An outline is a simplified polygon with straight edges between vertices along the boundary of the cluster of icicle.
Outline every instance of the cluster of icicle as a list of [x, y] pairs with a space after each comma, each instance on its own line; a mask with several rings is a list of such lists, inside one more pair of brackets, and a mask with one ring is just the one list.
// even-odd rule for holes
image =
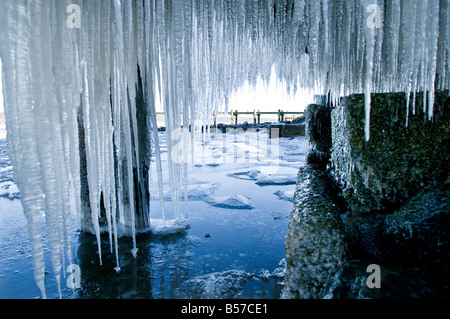
[[[279, 77], [287, 82], [290, 89], [307, 88], [318, 94], [330, 93], [335, 99], [353, 93], [366, 93], [366, 140], [370, 132], [370, 92], [404, 91], [409, 100], [409, 92], [426, 91], [424, 104], [429, 118], [433, 115], [434, 89], [449, 89], [450, 39], [450, 4], [445, 0], [378, 1], [374, 0], [137, 0], [2, 0], [0, 15], [0, 51], [2, 62], [9, 150], [29, 227], [36, 281], [45, 297], [41, 219], [45, 214], [53, 271], [59, 283], [63, 254], [71, 261], [70, 236], [71, 197], [75, 203], [74, 209], [80, 210], [80, 166], [77, 113], [81, 106], [84, 116], [85, 142], [92, 223], [99, 238], [100, 193], [103, 193], [109, 232], [117, 255], [117, 222], [130, 227], [135, 244], [134, 209], [132, 204], [126, 213], [115, 189], [122, 189], [121, 179], [115, 178], [114, 156], [130, 159], [139, 151], [131, 147], [132, 136], [137, 137], [137, 118], [135, 98], [139, 67], [152, 126], [156, 127], [155, 100], [158, 95], [164, 108], [168, 137], [182, 126], [191, 128], [192, 135], [202, 125], [209, 123], [215, 111], [226, 105], [229, 95], [247, 81], [254, 85], [259, 76], [268, 82], [274, 63]], [[171, 184], [176, 198], [186, 182], [186, 166], [169, 162]], [[159, 174], [162, 178], [157, 132], [154, 128], [154, 140]], [[172, 138], [167, 138], [169, 151], [173, 146]], [[133, 168], [128, 164], [129, 177]]]

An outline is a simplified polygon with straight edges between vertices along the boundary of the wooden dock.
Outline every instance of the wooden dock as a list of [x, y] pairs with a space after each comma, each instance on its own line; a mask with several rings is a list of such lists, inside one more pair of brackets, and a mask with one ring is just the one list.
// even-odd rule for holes
[[[231, 110], [227, 112], [218, 112], [218, 114], [213, 114], [213, 125], [216, 126], [217, 124], [217, 119], [220, 119], [222, 117], [226, 118], [227, 116], [230, 120], [230, 123], [237, 125], [238, 121], [239, 115], [251, 115], [250, 119], [253, 119], [253, 124], [261, 124], [261, 115], [277, 115], [277, 123], [285, 120], [287, 115], [296, 115], [296, 117], [304, 115], [303, 111], [296, 112], [288, 111], [284, 111], [281, 109], [276, 110], [278, 111], [272, 112], [268, 112], [256, 110], [252, 111], [243, 111]], [[164, 112], [157, 112], [157, 115], [164, 115]]]

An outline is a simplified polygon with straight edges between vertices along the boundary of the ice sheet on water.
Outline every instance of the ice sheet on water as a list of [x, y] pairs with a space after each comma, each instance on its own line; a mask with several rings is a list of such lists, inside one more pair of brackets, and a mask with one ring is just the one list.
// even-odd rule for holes
[[248, 180], [252, 180], [256, 181], [256, 184], [261, 185], [284, 185], [295, 184], [297, 180], [296, 174], [269, 174], [263, 173], [259, 170], [250, 170], [248, 171], [238, 172], [227, 175], [234, 178]]
[[[188, 200], [194, 201], [198, 201], [214, 195], [221, 183], [215, 182], [217, 183], [199, 183], [188, 185], [188, 189], [187, 193], [188, 197]], [[163, 197], [165, 201], [171, 201], [172, 199], [170, 190], [164, 190]], [[181, 194], [181, 199], [184, 200], [184, 191]]]
[[11, 181], [7, 181], [7, 182], [0, 183], [0, 197], [6, 198], [11, 200], [20, 199], [20, 193], [18, 188], [16, 184]]
[[231, 299], [236, 297], [243, 288], [245, 283], [256, 275], [238, 270], [227, 270], [229, 271], [211, 273], [206, 275], [199, 276], [188, 280], [182, 283], [177, 290], [177, 297], [185, 299]]
[[283, 185], [296, 184], [297, 180], [297, 176], [292, 174], [260, 174], [256, 182], [256, 184], [261, 185]]
[[206, 201], [211, 205], [217, 207], [229, 209], [252, 209], [254, 208], [251, 199], [245, 196], [237, 194], [233, 194], [229, 196], [212, 197], [207, 199]]
[[272, 272], [270, 276], [273, 277], [284, 278], [284, 277], [286, 270], [286, 260], [284, 257], [279, 263], [277, 266], [277, 268]]
[[150, 219], [150, 226], [149, 228], [152, 234], [158, 236], [165, 236], [182, 233], [189, 227], [189, 221], [186, 219], [180, 218], [182, 219], [169, 219], [165, 220], [161, 219]]
[[274, 220], [278, 220], [285, 219], [289, 218], [289, 214], [285, 213], [286, 212], [273, 211], [270, 213]]
[[295, 190], [279, 190], [274, 193], [274, 194], [279, 197], [279, 199], [288, 201], [293, 202], [293, 199]]
[[259, 273], [258, 277], [259, 276], [261, 278], [266, 280], [269, 279], [271, 274], [269, 270], [265, 269], [262, 269]]
[[[20, 192], [17, 186], [13, 180], [13, 168], [8, 156], [7, 152], [6, 141], [0, 139], [0, 197], [1, 197], [13, 200], [16, 199], [20, 199]], [[1, 125], [0, 127], [0, 133], [1, 131]]]
[[190, 299], [228, 299], [237, 298], [243, 289], [245, 284], [250, 280], [262, 280], [266, 281], [272, 278], [279, 280], [283, 278], [286, 270], [286, 261], [284, 257], [272, 272], [266, 269], [262, 269], [258, 274], [251, 273], [240, 270], [229, 270], [221, 272], [216, 272], [198, 276], [185, 281], [177, 288], [176, 292], [177, 298]]
[[250, 180], [257, 180], [258, 176], [262, 173], [258, 170], [249, 170], [251, 171], [238, 172], [230, 174], [228, 176], [239, 179]]

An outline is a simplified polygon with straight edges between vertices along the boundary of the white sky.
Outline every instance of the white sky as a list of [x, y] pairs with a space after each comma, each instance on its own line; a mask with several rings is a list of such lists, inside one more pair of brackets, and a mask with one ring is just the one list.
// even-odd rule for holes
[[295, 95], [292, 88], [290, 94], [287, 93], [286, 85], [280, 81], [276, 75], [274, 66], [273, 66], [269, 85], [264, 85], [263, 80], [259, 77], [255, 87], [249, 85], [248, 83], [236, 91], [230, 98], [229, 110], [248, 111], [256, 110], [270, 112], [275, 112], [279, 109], [286, 111], [296, 112], [297, 111], [301, 112], [309, 104], [313, 102], [313, 94], [304, 90], [298, 89]]
[[[279, 109], [291, 112], [302, 112], [308, 104], [313, 103], [313, 95], [310, 91], [298, 89], [295, 95], [292, 91], [289, 95], [287, 92], [286, 86], [277, 78], [274, 67], [273, 67], [270, 79], [270, 83], [267, 85], [264, 84], [262, 79], [258, 78], [255, 88], [247, 83], [233, 93], [230, 97], [228, 110], [249, 111], [257, 110], [258, 111], [275, 112]], [[158, 112], [163, 111], [158, 92], [156, 89], [156, 109]], [[223, 107], [218, 109], [220, 110], [224, 108]]]

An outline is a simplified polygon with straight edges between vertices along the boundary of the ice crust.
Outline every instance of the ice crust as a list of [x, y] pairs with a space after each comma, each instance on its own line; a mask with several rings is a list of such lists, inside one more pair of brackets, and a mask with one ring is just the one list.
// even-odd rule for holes
[[220, 196], [214, 197], [207, 199], [207, 202], [211, 205], [217, 207], [228, 209], [252, 209], [253, 205], [251, 199], [245, 196], [237, 194], [233, 194], [229, 196]]

